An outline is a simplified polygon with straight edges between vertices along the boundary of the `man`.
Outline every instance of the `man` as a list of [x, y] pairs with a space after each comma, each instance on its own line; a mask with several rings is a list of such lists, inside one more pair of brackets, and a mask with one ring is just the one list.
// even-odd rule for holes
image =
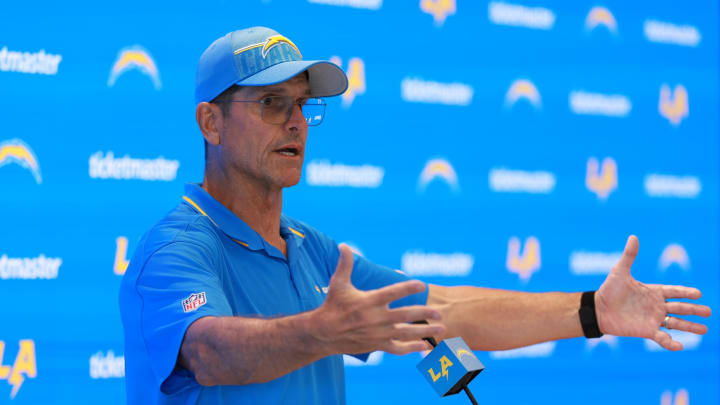
[[[206, 142], [206, 168], [202, 185], [187, 184], [183, 201], [145, 235], [132, 259], [121, 288], [120, 301], [125, 333], [126, 378], [128, 403], [175, 404], [273, 403], [314, 404], [344, 404], [343, 352], [363, 359], [373, 350], [402, 354], [428, 349], [422, 337], [462, 336], [474, 350], [510, 349], [545, 341], [581, 336], [596, 337], [603, 333], [650, 338], [671, 351], [683, 348], [660, 327], [704, 334], [707, 327], [668, 315], [711, 315], [708, 306], [666, 301], [675, 298], [700, 298], [700, 292], [694, 288], [642, 284], [632, 279], [629, 271], [638, 249], [637, 238], [630, 236], [621, 259], [596, 293], [525, 293], [470, 287], [442, 287], [411, 280], [402, 274], [369, 262], [305, 224], [282, 215], [282, 190], [300, 180], [308, 127], [322, 121], [325, 106], [315, 98], [339, 95], [347, 88], [347, 76], [330, 62], [303, 61], [298, 49], [289, 39], [268, 28], [257, 27], [233, 32], [215, 41], [200, 58], [196, 81], [197, 121]], [[424, 319], [430, 324], [411, 324]]]

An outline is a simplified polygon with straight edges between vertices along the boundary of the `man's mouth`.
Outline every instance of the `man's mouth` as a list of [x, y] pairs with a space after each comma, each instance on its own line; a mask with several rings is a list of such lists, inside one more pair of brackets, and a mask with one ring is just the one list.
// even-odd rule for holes
[[294, 157], [299, 155], [299, 152], [297, 148], [287, 147], [289, 148], [282, 148], [275, 151], [278, 152], [278, 153], [285, 156]]

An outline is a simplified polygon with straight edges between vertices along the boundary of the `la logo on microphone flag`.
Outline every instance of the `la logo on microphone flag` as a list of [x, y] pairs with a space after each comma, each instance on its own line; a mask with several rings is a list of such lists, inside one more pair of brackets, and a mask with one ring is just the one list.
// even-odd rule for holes
[[440, 396], [446, 396], [456, 394], [484, 369], [484, 366], [467, 345], [460, 337], [456, 337], [443, 340], [416, 366], [419, 371]]

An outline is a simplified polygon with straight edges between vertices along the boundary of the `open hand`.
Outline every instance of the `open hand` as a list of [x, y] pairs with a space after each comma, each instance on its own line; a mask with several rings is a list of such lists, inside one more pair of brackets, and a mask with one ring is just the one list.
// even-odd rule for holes
[[669, 315], [693, 315], [709, 317], [711, 313], [710, 307], [684, 302], [668, 302], [667, 299], [697, 299], [701, 297], [701, 293], [698, 289], [682, 286], [644, 284], [633, 279], [631, 275], [631, 267], [638, 251], [638, 238], [630, 235], [621, 258], [613, 268], [595, 295], [596, 310], [600, 331], [605, 334], [649, 338], [668, 350], [682, 350], [683, 346], [680, 342], [674, 341], [670, 335], [659, 328], [663, 327], [700, 334], [706, 334], [707, 326]]
[[380, 350], [395, 354], [405, 354], [410, 352], [426, 350], [430, 347], [422, 338], [428, 336], [442, 335], [445, 331], [444, 325], [437, 323], [430, 325], [413, 325], [409, 322], [421, 320], [439, 320], [441, 316], [438, 310], [420, 305], [389, 309], [389, 303], [409, 295], [421, 292], [426, 288], [421, 281], [406, 281], [375, 290], [361, 291], [355, 288], [350, 281], [353, 265], [353, 255], [349, 247], [340, 244], [340, 256], [336, 270], [330, 281], [328, 294], [323, 305], [314, 311], [315, 337], [323, 342], [330, 354], [345, 353], [349, 354], [362, 353]]

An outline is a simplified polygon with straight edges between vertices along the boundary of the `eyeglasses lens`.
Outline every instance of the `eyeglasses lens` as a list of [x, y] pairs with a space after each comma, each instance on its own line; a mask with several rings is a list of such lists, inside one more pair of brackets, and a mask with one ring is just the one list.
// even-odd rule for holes
[[[297, 102], [293, 97], [281, 97], [268, 97], [262, 101], [262, 117], [265, 122], [273, 124], [285, 124], [289, 119]], [[322, 99], [316, 98], [310, 98], [301, 106], [303, 115], [308, 125], [313, 126], [319, 125], [322, 121], [324, 116], [325, 106]]]
[[306, 101], [302, 108], [303, 114], [309, 126], [314, 126], [319, 125], [323, 121], [325, 109], [325, 105], [322, 99], [316, 98], [311, 98]]

